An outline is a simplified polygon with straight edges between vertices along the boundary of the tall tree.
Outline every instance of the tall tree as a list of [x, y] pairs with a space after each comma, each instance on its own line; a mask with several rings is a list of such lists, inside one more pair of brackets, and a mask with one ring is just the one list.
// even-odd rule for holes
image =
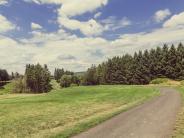
[[[89, 68], [85, 77], [87, 78], [86, 81], [88, 85], [95, 84], [147, 84], [152, 80], [159, 77], [167, 77], [171, 79], [177, 79], [181, 80], [184, 79], [184, 47], [182, 43], [180, 43], [177, 48], [173, 45], [169, 48], [169, 46], [165, 44], [162, 48], [160, 47], [155, 48], [157, 49], [151, 49], [149, 52], [148, 50], [142, 51], [137, 52], [139, 53], [134, 53], [134, 57], [128, 54], [121, 56], [123, 57], [116, 56], [103, 63], [99, 65], [98, 66], [97, 68], [93, 66], [90, 69]], [[97, 82], [99, 83], [91, 83], [94, 78], [96, 79], [97, 76]]]

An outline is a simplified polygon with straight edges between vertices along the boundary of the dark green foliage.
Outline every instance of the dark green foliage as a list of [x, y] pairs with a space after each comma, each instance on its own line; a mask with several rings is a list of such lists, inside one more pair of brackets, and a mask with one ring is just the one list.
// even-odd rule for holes
[[54, 78], [59, 84], [60, 82], [61, 87], [70, 87], [71, 83], [72, 84], [79, 86], [81, 82], [81, 77], [74, 74], [73, 72], [69, 71], [66, 70], [66, 71], [62, 68], [63, 69], [58, 69], [56, 68], [54, 72]]
[[77, 85], [78, 87], [80, 85], [81, 81], [80, 77], [75, 75], [72, 75], [72, 83]]
[[54, 79], [58, 82], [59, 82], [61, 78], [64, 74], [64, 69], [55, 69], [54, 74]]
[[7, 82], [10, 78], [6, 70], [2, 69], [0, 69], [0, 88], [6, 84], [6, 80]]
[[156, 49], [152, 49], [149, 51], [147, 50], [143, 51], [139, 51], [139, 52], [134, 54], [134, 56], [128, 55], [128, 54], [121, 57], [114, 57], [96, 67], [92, 66], [87, 72], [84, 78], [85, 82], [86, 85], [107, 84], [139, 84], [137, 85], [144, 84], [149, 84], [151, 80], [155, 79], [156, 78], [165, 78], [165, 77], [176, 80], [183, 80], [184, 78], [184, 46], [180, 43], [176, 49], [174, 45], [173, 45], [169, 48], [166, 44], [161, 48], [162, 47], [157, 47]]
[[0, 69], [0, 81], [8, 81], [9, 80], [9, 76], [6, 70], [2, 69]]
[[31, 92], [38, 93], [48, 92], [51, 88], [50, 81], [51, 81], [50, 76], [51, 78], [50, 73], [46, 65], [43, 68], [40, 64], [34, 65], [30, 65], [30, 64], [26, 66], [25, 77], [27, 88], [30, 89]]
[[152, 84], [161, 84], [166, 83], [170, 80], [166, 78], [158, 78], [153, 80], [149, 83]]
[[13, 73], [15, 72], [12, 72], [10, 77], [12, 80], [15, 79], [22, 77], [22, 75], [21, 75], [17, 72]]
[[61, 77], [64, 75], [74, 75], [74, 73], [70, 71], [65, 70], [67, 71], [65, 71], [62, 67], [62, 69], [58, 69], [56, 68], [54, 72], [54, 79], [58, 82], [60, 82]]
[[13, 92], [16, 93], [29, 93], [30, 91], [30, 90], [27, 86], [26, 81], [24, 77], [20, 77], [13, 80], [14, 85]]
[[60, 80], [60, 86], [64, 88], [69, 87], [70, 87], [70, 86], [72, 83], [72, 76], [70, 75], [63, 75]]
[[97, 73], [97, 68], [94, 66], [92, 66], [92, 67], [88, 69], [84, 76], [83, 80], [83, 84], [86, 85], [95, 85], [99, 84], [99, 81]]

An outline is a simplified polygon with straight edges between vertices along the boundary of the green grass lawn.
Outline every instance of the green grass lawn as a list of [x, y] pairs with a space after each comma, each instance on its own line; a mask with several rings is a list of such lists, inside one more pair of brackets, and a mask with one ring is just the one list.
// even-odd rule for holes
[[175, 130], [174, 133], [173, 138], [184, 138], [184, 86], [180, 86], [179, 88], [178, 86], [178, 89], [181, 93], [183, 101], [181, 110], [178, 116], [178, 118], [176, 124]]
[[[91, 86], [87, 87], [82, 86], [78, 87], [73, 87], [65, 89], [60, 89], [57, 87], [51, 92], [47, 94], [34, 95], [30, 94], [10, 94], [0, 95], [0, 137], [11, 138], [16, 137], [20, 138], [25, 137], [35, 137], [39, 138], [54, 137], [68, 137], [74, 135], [91, 127], [115, 115], [132, 107], [141, 103], [150, 98], [159, 94], [158, 90], [153, 87], [145, 86]], [[11, 88], [6, 86], [4, 90], [5, 93], [8, 93], [6, 88]]]
[[5, 87], [0, 88], [0, 95], [7, 94], [7, 93], [11, 93], [13, 89], [14, 83], [9, 83], [4, 86]]

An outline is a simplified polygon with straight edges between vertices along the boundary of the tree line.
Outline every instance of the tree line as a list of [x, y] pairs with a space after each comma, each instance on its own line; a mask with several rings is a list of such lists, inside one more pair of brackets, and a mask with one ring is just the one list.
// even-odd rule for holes
[[175, 80], [183, 80], [184, 78], [184, 47], [182, 43], [180, 43], [176, 48], [174, 45], [170, 46], [166, 45], [166, 44], [162, 47], [158, 47], [155, 49], [147, 50], [143, 51], [135, 52], [133, 56], [129, 54], [124, 55], [120, 57], [121, 56], [116, 56], [101, 64], [96, 67], [96, 66], [92, 65], [92, 67], [88, 69], [84, 77], [84, 84], [87, 85], [111, 84], [122, 84], [131, 85], [135, 84], [136, 85], [149, 84], [151, 80], [156, 79], [154, 78], [166, 77]]
[[52, 88], [50, 83], [51, 79], [51, 74], [47, 66], [48, 65], [44, 65], [43, 67], [39, 64], [34, 65], [28, 64], [26, 67], [24, 75], [19, 75], [19, 77], [18, 78], [14, 78], [13, 82], [15, 83], [15, 88], [14, 86], [13, 92], [18, 93], [44, 93], [49, 92]]
[[132, 55], [128, 54], [121, 56], [116, 56], [102, 63], [97, 66], [93, 65], [86, 71], [84, 75], [77, 76], [74, 72], [56, 68], [52, 77], [51, 74], [47, 66], [48, 65], [41, 66], [40, 64], [32, 65], [30, 64], [26, 65], [25, 74], [21, 75], [17, 73], [13, 73], [10, 77], [6, 70], [0, 70], [0, 81], [5, 81], [11, 79], [15, 79], [15, 87], [14, 92], [23, 93], [23, 92], [40, 93], [49, 92], [52, 88], [50, 83], [52, 78], [53, 78], [59, 83], [61, 87], [69, 87], [72, 85], [80, 86], [78, 85], [96, 85], [117, 84], [136, 85], [140, 85], [149, 84], [153, 79], [157, 78], [166, 77], [175, 80], [184, 80], [184, 47], [181, 42], [177, 47], [173, 46], [175, 45], [169, 46], [165, 44], [163, 47], [158, 47], [155, 49], [148, 50], [136, 52]]
[[79, 86], [81, 82], [81, 78], [80, 78], [73, 73], [75, 72], [67, 71], [66, 69], [66, 71], [62, 68], [63, 69], [56, 68], [54, 72], [54, 78], [59, 84], [60, 82], [60, 86], [63, 87], [69, 87], [73, 84]]

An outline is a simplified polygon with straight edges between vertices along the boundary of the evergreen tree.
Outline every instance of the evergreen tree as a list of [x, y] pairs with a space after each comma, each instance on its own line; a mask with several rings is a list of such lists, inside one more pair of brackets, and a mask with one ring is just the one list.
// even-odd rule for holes
[[43, 68], [40, 64], [34, 65], [29, 65], [31, 64], [27, 65], [26, 64], [26, 68], [25, 75], [26, 85], [31, 92], [37, 93], [41, 93], [48, 92], [51, 88], [50, 81], [51, 81], [50, 77], [50, 73], [46, 65], [45, 64]]
[[0, 81], [8, 81], [9, 80], [9, 76], [7, 71], [3, 69], [0, 69]]
[[92, 65], [92, 67], [88, 69], [85, 75], [84, 76], [84, 80], [83, 81], [85, 82], [82, 82], [86, 85], [95, 85], [99, 84], [98, 78], [97, 75], [96, 67]]
[[117, 56], [110, 59], [109, 58], [107, 62], [104, 62], [97, 67], [93, 66], [89, 68], [85, 76], [85, 81], [87, 85], [106, 84], [148, 84], [152, 80], [159, 77], [166, 77], [171, 79], [175, 79], [183, 80], [184, 78], [184, 47], [182, 43], [180, 43], [176, 49], [174, 45], [173, 44], [170, 48], [165, 44], [162, 48], [160, 47], [155, 48], [157, 49], [152, 49], [149, 51], [147, 50], [143, 51], [139, 51], [139, 53], [135, 52], [134, 56], [127, 54], [121, 57]]

